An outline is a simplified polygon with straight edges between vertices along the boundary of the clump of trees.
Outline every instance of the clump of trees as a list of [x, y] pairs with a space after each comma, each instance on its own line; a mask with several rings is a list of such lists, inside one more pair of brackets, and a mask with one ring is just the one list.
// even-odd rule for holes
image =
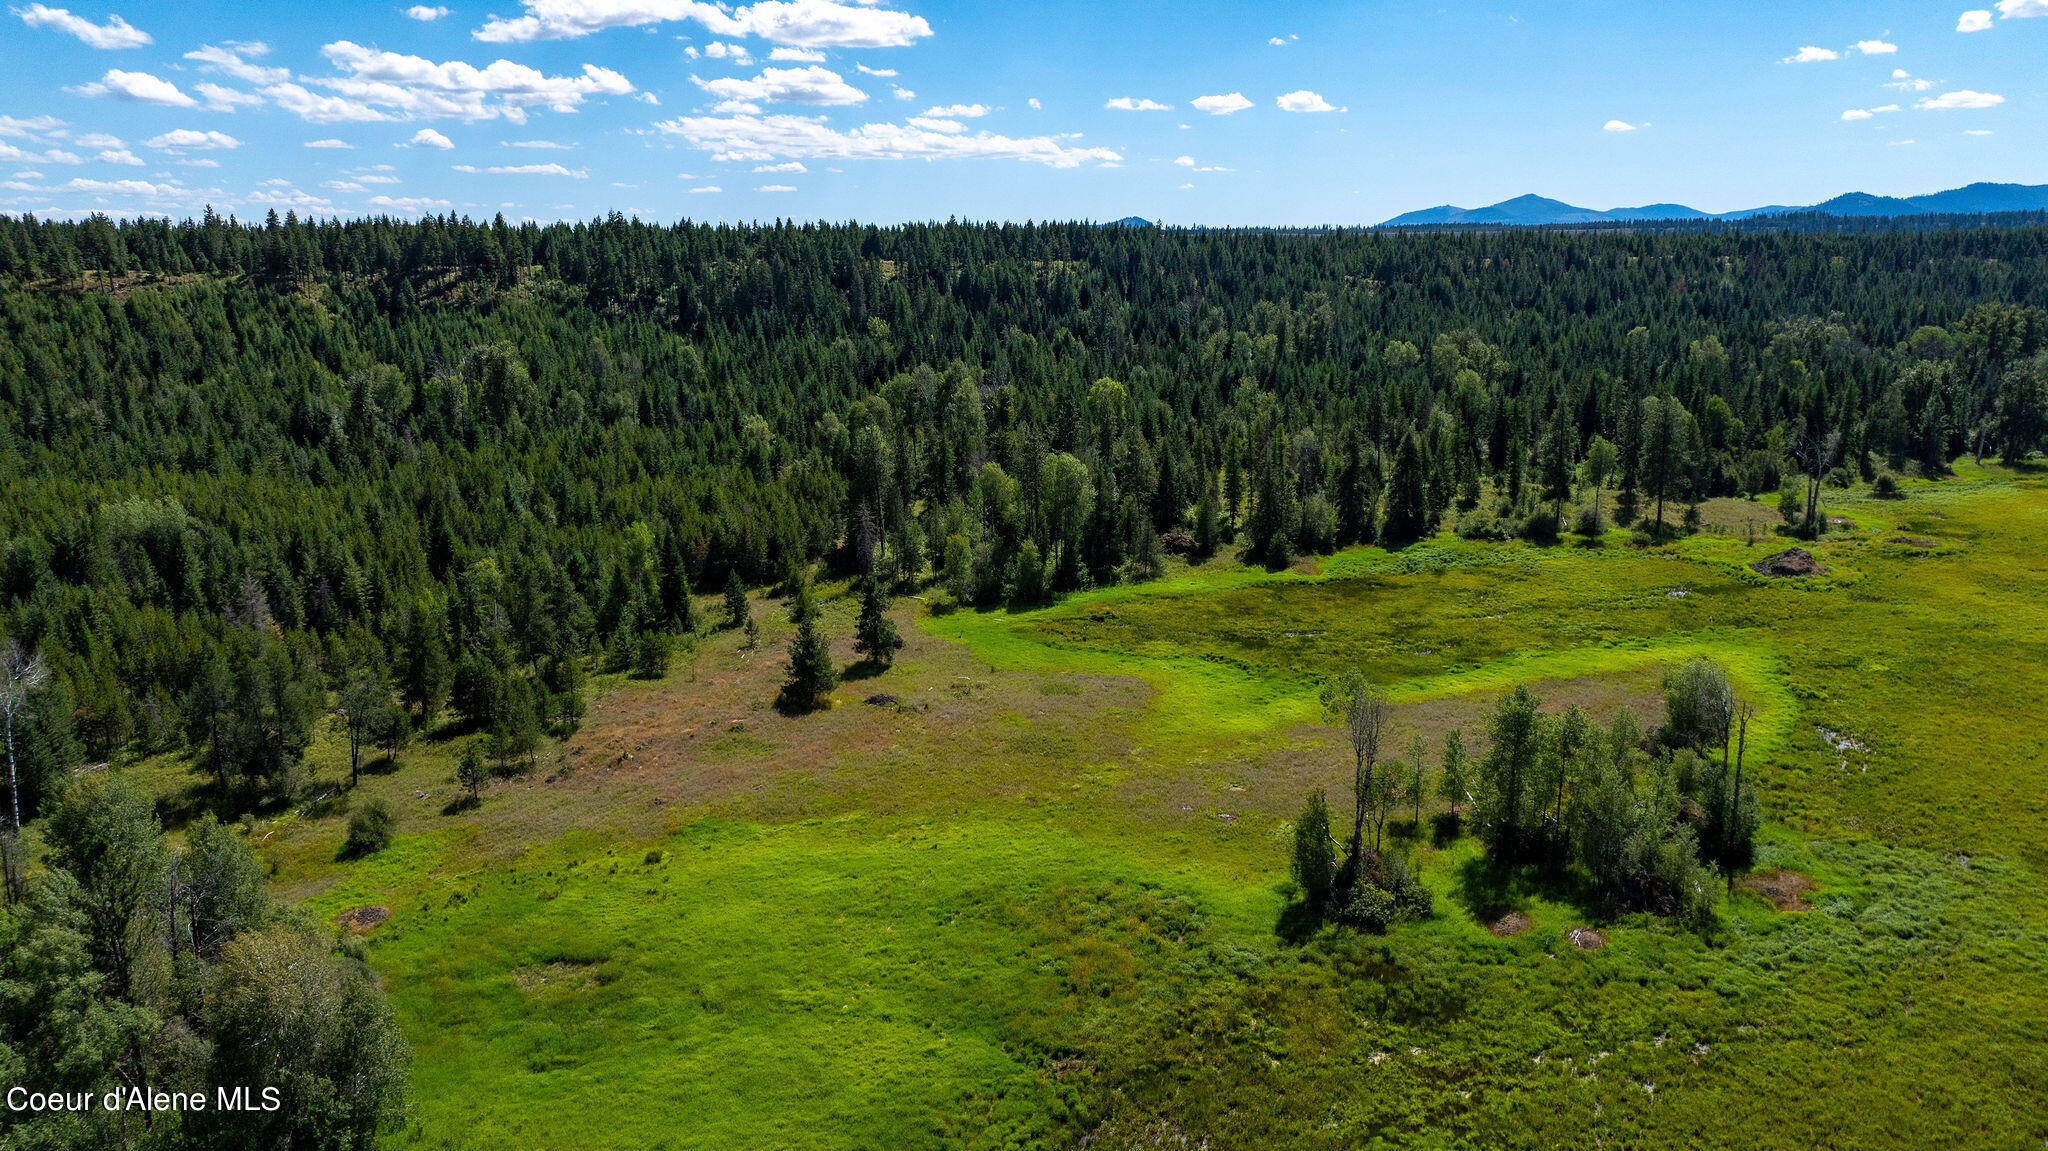
[[1633, 711], [1623, 707], [1603, 728], [1576, 705], [1552, 716], [1525, 684], [1502, 694], [1487, 720], [1485, 753], [1474, 761], [1457, 729], [1447, 733], [1434, 771], [1424, 739], [1412, 736], [1403, 761], [1380, 758], [1390, 713], [1384, 697], [1360, 675], [1339, 676], [1322, 690], [1326, 714], [1345, 728], [1353, 755], [1351, 827], [1339, 840], [1325, 793], [1313, 792], [1295, 826], [1290, 875], [1302, 904], [1318, 918], [1381, 930], [1404, 917], [1429, 914], [1429, 895], [1385, 848], [1387, 819], [1405, 807], [1418, 835], [1428, 801], [1441, 800], [1452, 826], [1462, 816], [1497, 865], [1583, 872], [1613, 909], [1651, 911], [1697, 925], [1712, 912], [1714, 868], [1732, 872], [1750, 865], [1760, 815], [1753, 776], [1745, 774], [1747, 726], [1754, 710], [1741, 702], [1718, 665], [1695, 658], [1665, 677], [1666, 721], [1653, 737], [1645, 734]]
[[166, 843], [148, 798], [118, 774], [93, 774], [49, 797], [42, 867], [8, 883], [0, 913], [0, 1061], [10, 1080], [54, 1091], [201, 1091], [211, 1100], [217, 1087], [275, 1086], [283, 1104], [275, 1111], [110, 1112], [103, 1110], [12, 1116], [10, 1141], [26, 1146], [198, 1146], [364, 1149], [403, 1121], [409, 1053], [373, 976], [319, 925], [268, 900], [262, 869], [241, 832], [207, 815], [188, 827], [181, 851]]

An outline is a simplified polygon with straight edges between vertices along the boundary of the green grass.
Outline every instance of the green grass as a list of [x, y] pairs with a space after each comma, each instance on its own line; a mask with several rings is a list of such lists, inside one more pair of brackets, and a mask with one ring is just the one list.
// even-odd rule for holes
[[[442, 814], [458, 742], [425, 743], [332, 810], [280, 815], [256, 827], [280, 888], [328, 916], [363, 903], [392, 908], [368, 946], [415, 1047], [416, 1118], [395, 1146], [619, 1148], [1107, 1146], [1827, 1146], [2032, 1147], [2048, 1138], [2048, 915], [2048, 809], [2038, 671], [2048, 653], [2048, 491], [2035, 478], [1967, 467], [1890, 504], [1831, 494], [1829, 511], [1857, 523], [1813, 546], [1831, 575], [1795, 584], [1763, 580], [1745, 565], [1784, 544], [1710, 535], [1643, 550], [1615, 532], [1599, 547], [1433, 542], [1395, 553], [1359, 548], [1277, 576], [1220, 561], [1150, 585], [1096, 590], [1035, 611], [926, 615], [897, 669], [842, 688], [834, 710], [795, 720], [768, 709], [779, 649], [740, 660], [735, 635], [716, 635], [660, 685], [607, 679], [589, 728], [550, 777], [495, 784], [479, 811]], [[1315, 684], [1336, 669], [1361, 668], [1383, 683], [1410, 729], [1475, 728], [1493, 697], [1518, 682], [1601, 709], [1641, 700], [1661, 670], [1697, 655], [1720, 662], [1757, 710], [1750, 758], [1771, 816], [1759, 862], [1812, 877], [1811, 911], [1781, 912], [1739, 888], [1700, 935], [1640, 915], [1611, 919], [1574, 885], [1489, 869], [1471, 841], [1395, 827], [1439, 911], [1386, 937], [1325, 936], [1302, 948], [1277, 939], [1290, 820], [1309, 787], [1341, 788], [1348, 757], [1316, 713]], [[387, 852], [351, 863], [335, 859], [346, 804], [376, 794], [394, 803], [402, 833]], [[185, 785], [174, 762], [133, 769], [167, 793]], [[1512, 909], [1532, 927], [1503, 940], [1486, 925]], [[324, 738], [312, 758], [323, 779], [338, 775], [337, 749]], [[1581, 952], [1564, 933], [1595, 925], [1607, 946]], [[827, 630], [847, 631], [852, 605], [828, 598]], [[1851, 734], [1865, 749], [1838, 754], [1820, 731]], [[758, 609], [774, 644], [780, 613]]]

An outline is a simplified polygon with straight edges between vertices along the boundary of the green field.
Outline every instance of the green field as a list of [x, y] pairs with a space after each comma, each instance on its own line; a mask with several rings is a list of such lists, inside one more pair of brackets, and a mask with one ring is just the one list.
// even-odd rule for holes
[[[479, 810], [446, 814], [455, 744], [425, 742], [362, 786], [399, 810], [401, 836], [379, 857], [338, 863], [342, 812], [287, 816], [256, 832], [279, 889], [329, 916], [363, 904], [390, 908], [367, 945], [416, 1050], [413, 1117], [398, 1147], [845, 1147], [1166, 1146], [2040, 1146], [2048, 1136], [2048, 811], [2040, 689], [2048, 581], [2048, 486], [2033, 476], [1965, 466], [1956, 480], [1907, 484], [1902, 501], [1831, 500], [1840, 527], [1815, 548], [1828, 577], [1770, 582], [1744, 566], [1783, 544], [1713, 532], [1667, 547], [1476, 544], [1445, 538], [1396, 553], [1360, 548], [1273, 575], [1224, 560], [1024, 613], [903, 610], [909, 644], [894, 670], [841, 685], [832, 711], [794, 719], [772, 711], [783, 617], [758, 605], [768, 645], [750, 655], [730, 632], [710, 635], [659, 684], [607, 682], [582, 732], [531, 776], [493, 785]], [[1310, 788], [1342, 789], [1349, 755], [1313, 706], [1320, 678], [1357, 667], [1391, 690], [1397, 740], [1459, 726], [1476, 742], [1485, 709], [1503, 688], [1527, 681], [1552, 703], [1656, 713], [1660, 672], [1696, 654], [1719, 662], [1758, 711], [1750, 743], [1769, 820], [1759, 865], [1811, 878], [1805, 909], [1784, 911], [1738, 887], [1697, 935], [1644, 915], [1605, 920], [1585, 891], [1487, 867], [1473, 841], [1395, 829], [1437, 899], [1436, 916], [1381, 937], [1330, 933], [1296, 946], [1278, 937], [1291, 817]], [[843, 663], [853, 604], [825, 604]], [[1530, 928], [1501, 939], [1487, 925], [1518, 910]], [[1606, 946], [1581, 951], [1565, 933], [1598, 927]], [[166, 789], [181, 785], [175, 764], [143, 768]], [[332, 777], [338, 751], [323, 740], [314, 764]]]

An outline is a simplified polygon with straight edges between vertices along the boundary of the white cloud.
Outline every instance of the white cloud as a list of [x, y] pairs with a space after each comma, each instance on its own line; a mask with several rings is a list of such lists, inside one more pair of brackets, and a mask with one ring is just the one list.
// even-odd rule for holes
[[712, 194], [721, 192], [723, 189], [715, 185], [706, 185], [688, 189], [689, 194]]
[[450, 201], [426, 197], [410, 197], [396, 198], [385, 195], [377, 195], [365, 201], [366, 205], [412, 214], [417, 214], [429, 208], [448, 208], [453, 206]]
[[1043, 106], [1040, 100], [1036, 97], [1032, 97], [1027, 100], [1028, 107], [1034, 110], [1040, 110]]
[[575, 38], [612, 28], [685, 20], [695, 21], [716, 35], [735, 37], [755, 36], [776, 44], [802, 47], [875, 48], [908, 46], [934, 33], [924, 18], [880, 6], [877, 0], [766, 0], [730, 9], [700, 0], [521, 0], [526, 14], [515, 18], [493, 18], [472, 34], [476, 39], [488, 42]]
[[1963, 33], [1970, 33], [1988, 30], [1992, 23], [1992, 13], [1988, 10], [1979, 9], [1966, 11], [1960, 15], [1956, 30]]
[[872, 68], [864, 64], [857, 64], [856, 69], [863, 74], [880, 78], [894, 78], [898, 76], [897, 70]]
[[261, 42], [235, 42], [224, 46], [208, 45], [184, 54], [184, 58], [198, 63], [202, 71], [215, 72], [252, 84], [275, 84], [290, 80], [290, 70], [280, 67], [267, 67], [252, 63], [246, 57], [268, 55], [268, 45]]
[[1104, 104], [1105, 109], [1129, 111], [1160, 111], [1171, 110], [1172, 106], [1147, 98], [1137, 98], [1125, 96], [1111, 99]]
[[988, 105], [978, 104], [957, 104], [928, 108], [922, 116], [951, 119], [970, 119], [983, 117], [993, 110]]
[[332, 201], [311, 194], [290, 186], [287, 181], [273, 180], [265, 183], [275, 186], [282, 185], [277, 190], [253, 192], [246, 198], [249, 203], [292, 209], [332, 210]]
[[1336, 107], [1330, 104], [1320, 95], [1312, 91], [1303, 89], [1281, 95], [1276, 100], [1276, 105], [1283, 111], [1299, 113], [1313, 113], [1338, 111]]
[[586, 169], [570, 169], [558, 163], [545, 163], [524, 165], [494, 166], [484, 170], [491, 174], [530, 175], [544, 175], [561, 176], [577, 179], [587, 179], [589, 174]]
[[752, 170], [756, 173], [784, 173], [803, 174], [808, 171], [805, 165], [796, 161], [790, 161], [782, 163], [758, 165]]
[[1285, 38], [1276, 36], [1269, 38], [1268, 43], [1271, 46], [1286, 46], [1288, 42]]
[[949, 134], [958, 134], [966, 132], [966, 127], [958, 121], [921, 116], [915, 116], [907, 118], [906, 123], [914, 127], [924, 130]]
[[1188, 190], [1193, 188], [1195, 184], [1189, 183], [1182, 183], [1176, 187], [1180, 190]]
[[304, 142], [304, 146], [308, 148], [321, 149], [348, 150], [354, 150], [356, 146], [340, 139], [328, 138]]
[[86, 133], [69, 137], [69, 141], [73, 146], [89, 148], [117, 148], [124, 147], [126, 142], [121, 138], [107, 133]]
[[202, 131], [190, 129], [176, 129], [149, 139], [145, 143], [150, 148], [169, 151], [234, 149], [242, 145], [239, 140], [218, 131]]
[[329, 190], [353, 193], [359, 193], [367, 190], [365, 186], [355, 181], [341, 180], [323, 181], [320, 186]]
[[264, 91], [280, 107], [311, 123], [368, 122], [388, 121], [395, 118], [362, 102], [338, 96], [327, 96], [314, 93], [295, 83], [268, 86]]
[[1195, 166], [1195, 162], [1192, 156], [1182, 155], [1173, 160], [1173, 163], [1178, 166], [1187, 167], [1191, 168]]
[[266, 102], [263, 97], [203, 81], [194, 86], [208, 110], [233, 113], [237, 107], [262, 105]]
[[816, 65], [801, 68], [766, 68], [751, 80], [728, 77], [706, 81], [693, 76], [692, 81], [705, 91], [729, 101], [802, 104], [828, 106], [857, 104], [868, 99], [868, 94], [851, 86], [837, 73]]
[[534, 139], [519, 141], [501, 141], [500, 147], [547, 150], [570, 150], [580, 145], [573, 143], [563, 143], [542, 139]]
[[105, 194], [133, 195], [153, 199], [170, 199], [186, 193], [186, 189], [175, 183], [154, 183], [134, 179], [110, 181], [82, 178], [74, 178], [56, 190]]
[[710, 58], [728, 60], [739, 65], [750, 65], [753, 61], [751, 54], [744, 46], [717, 41], [713, 41], [703, 49], [703, 55]]
[[53, 163], [71, 165], [85, 164], [85, 158], [75, 153], [60, 149], [52, 148], [39, 153], [28, 151], [10, 144], [0, 143], [0, 161], [16, 163]]
[[1239, 91], [1226, 94], [1201, 96], [1191, 101], [1191, 105], [1198, 110], [1213, 115], [1227, 115], [1252, 107], [1253, 103]]
[[90, 97], [113, 97], [136, 102], [175, 107], [195, 107], [198, 102], [170, 82], [148, 73], [109, 69], [99, 81], [66, 89], [74, 94]]
[[1922, 99], [1914, 106], [1924, 110], [1982, 109], [1994, 107], [2005, 102], [2003, 95], [1984, 93], [1966, 89], [1958, 89], [1938, 96]]
[[110, 15], [106, 25], [97, 25], [62, 8], [53, 8], [37, 2], [24, 9], [14, 9], [15, 13], [31, 28], [50, 28], [73, 36], [94, 49], [112, 50], [136, 48], [154, 43], [150, 35], [129, 25], [118, 15]]
[[1841, 59], [1840, 53], [1831, 49], [1814, 46], [1806, 46], [1801, 48], [1794, 54], [1783, 59], [1781, 63], [1805, 63], [1831, 61]]
[[757, 192], [768, 193], [786, 193], [798, 191], [795, 187], [787, 185], [772, 184], [759, 186], [755, 189]]
[[108, 149], [100, 152], [94, 156], [94, 160], [98, 162], [136, 166], [142, 166], [145, 162], [128, 149]]
[[[307, 82], [333, 90], [357, 106], [344, 111], [317, 113], [330, 118], [359, 118], [359, 113], [384, 108], [409, 118], [448, 117], [474, 121], [501, 116], [516, 123], [524, 122], [528, 108], [543, 107], [559, 112], [573, 112], [590, 96], [627, 95], [637, 90], [621, 73], [585, 63], [582, 76], [552, 76], [502, 58], [480, 69], [463, 61], [436, 63], [426, 58], [370, 49], [346, 40], [325, 45], [321, 53], [347, 76], [311, 79]], [[279, 91], [290, 86], [279, 85], [265, 91], [289, 108]]]
[[1994, 134], [1993, 131], [1984, 129], [1968, 129], [1962, 133], [1967, 136], [1990, 136]]
[[1873, 115], [1872, 111], [1861, 109], [1849, 109], [1842, 113], [1840, 119], [1844, 121], [1857, 121], [1870, 119]]
[[916, 95], [915, 91], [899, 86], [891, 85], [892, 93], [896, 99], [903, 101], [912, 101], [916, 99]]
[[1878, 39], [1859, 41], [1853, 46], [1855, 50], [1865, 55], [1895, 54], [1898, 50], [1898, 45]]
[[1997, 8], [2002, 18], [2026, 18], [2048, 16], [2048, 0], [1998, 0]]
[[174, 161], [178, 166], [206, 168], [218, 168], [221, 164], [216, 160], [205, 157], [192, 158], [188, 157]]
[[65, 122], [52, 116], [45, 115], [23, 119], [0, 114], [0, 137], [29, 138], [53, 132], [63, 126]]
[[1936, 86], [1933, 81], [1915, 77], [1904, 69], [1895, 69], [1892, 74], [1893, 80], [1883, 86], [1903, 91], [1912, 92], [1928, 91]]
[[406, 9], [404, 14], [415, 21], [428, 22], [440, 19], [448, 15], [450, 10], [443, 6], [415, 5]]
[[815, 49], [790, 47], [777, 47], [770, 52], [769, 60], [777, 61], [823, 63], [827, 58], [826, 53]]
[[1909, 146], [1917, 143], [1916, 139], [1903, 139], [1888, 142], [1888, 146], [1898, 147], [1899, 146]]
[[451, 150], [454, 146], [453, 142], [445, 135], [431, 128], [421, 128], [408, 141], [408, 146], [429, 148], [439, 150]]
[[1008, 159], [1070, 169], [1087, 163], [1120, 164], [1122, 155], [1110, 149], [1084, 147], [1066, 143], [1067, 137], [1042, 136], [1015, 138], [987, 132], [952, 133], [896, 124], [872, 123], [845, 130], [828, 126], [822, 117], [772, 115], [768, 116], [684, 117], [655, 124], [659, 131], [680, 137], [695, 147], [711, 152], [714, 161], [762, 163], [780, 159]]

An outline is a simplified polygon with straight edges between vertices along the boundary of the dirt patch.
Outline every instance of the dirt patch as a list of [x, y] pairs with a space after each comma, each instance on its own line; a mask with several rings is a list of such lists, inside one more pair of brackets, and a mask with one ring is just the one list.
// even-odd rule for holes
[[1514, 910], [1488, 925], [1488, 930], [1497, 937], [1504, 938], [1512, 937], [1527, 931], [1531, 925], [1529, 918], [1521, 912]]
[[1775, 578], [1795, 578], [1826, 574], [1829, 569], [1818, 562], [1812, 554], [1803, 548], [1792, 547], [1751, 564], [1751, 569], [1761, 574]]
[[1585, 927], [1576, 927], [1566, 933], [1566, 939], [1575, 947], [1583, 951], [1598, 951], [1608, 943], [1604, 934], [1594, 929]]
[[511, 973], [515, 985], [522, 991], [530, 994], [549, 987], [567, 990], [581, 990], [601, 982], [594, 966], [588, 963], [554, 962], [545, 964], [526, 965], [514, 969]]
[[1754, 893], [1767, 901], [1778, 911], [1785, 912], [1811, 910], [1811, 905], [1805, 897], [1818, 888], [1811, 879], [1798, 873], [1779, 869], [1747, 875], [1738, 881], [1738, 886]]
[[387, 907], [376, 905], [366, 905], [345, 910], [336, 916], [337, 924], [355, 933], [367, 932], [390, 918], [390, 912]]

